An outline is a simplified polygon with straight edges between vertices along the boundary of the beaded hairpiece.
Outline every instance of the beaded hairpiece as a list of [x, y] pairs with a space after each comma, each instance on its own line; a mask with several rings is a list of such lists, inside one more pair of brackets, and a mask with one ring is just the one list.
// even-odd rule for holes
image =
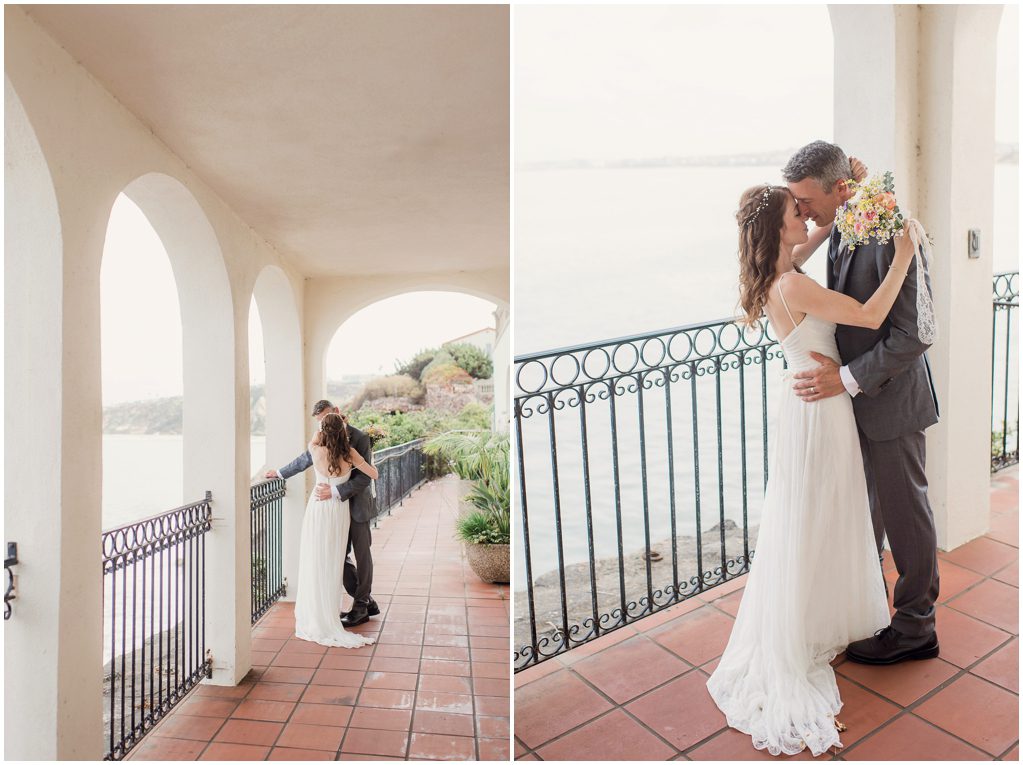
[[742, 223], [743, 227], [752, 224], [763, 210], [768, 206], [771, 194], [774, 187], [769, 184], [765, 184], [766, 187], [761, 197], [761, 200], [753, 214]]

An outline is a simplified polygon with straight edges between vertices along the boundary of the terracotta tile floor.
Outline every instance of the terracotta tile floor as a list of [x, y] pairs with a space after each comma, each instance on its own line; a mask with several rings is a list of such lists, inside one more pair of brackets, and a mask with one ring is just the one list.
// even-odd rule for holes
[[[423, 485], [372, 532], [375, 567], [374, 595], [383, 613], [356, 630], [377, 636], [376, 644], [355, 650], [328, 648], [294, 639], [293, 603], [277, 603], [253, 628], [253, 669], [237, 688], [200, 685], [131, 752], [130, 759], [188, 760], [203, 759], [284, 760], [415, 759], [508, 760], [510, 756], [509, 604], [507, 587], [483, 584], [469, 568], [453, 535], [460, 482], [450, 476]], [[1002, 667], [993, 664], [989, 671], [997, 676]]]
[[[836, 673], [844, 704], [840, 719], [848, 725], [841, 751], [817, 759], [878, 760], [1018, 760], [1018, 468], [1010, 468], [992, 477], [990, 533], [939, 557], [941, 588], [938, 611], [940, 658], [880, 668], [836, 660]], [[515, 758], [522, 760], [775, 760], [752, 747], [749, 737], [729, 728], [704, 687], [724, 648], [736, 613], [744, 580], [740, 579], [515, 675]], [[886, 554], [885, 573], [891, 583], [896, 575], [892, 561]], [[807, 752], [790, 759], [813, 759]]]

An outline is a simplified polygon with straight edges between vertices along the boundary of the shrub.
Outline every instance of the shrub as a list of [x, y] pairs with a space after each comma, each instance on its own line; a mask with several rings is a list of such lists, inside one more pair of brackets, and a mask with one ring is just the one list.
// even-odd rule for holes
[[501, 524], [489, 515], [481, 511], [474, 511], [459, 519], [456, 524], [456, 532], [458, 537], [467, 543], [476, 544], [510, 544], [510, 528], [508, 524]]
[[373, 379], [366, 383], [350, 404], [350, 408], [358, 410], [365, 402], [387, 397], [406, 397], [416, 402], [420, 402], [425, 395], [423, 387], [414, 379], [407, 375], [397, 374]]
[[408, 362], [396, 364], [396, 374], [402, 375], [406, 375], [416, 380], [420, 380], [424, 368], [431, 363], [438, 352], [438, 349], [427, 349], [419, 352]]
[[472, 378], [465, 370], [453, 363], [445, 363], [439, 365], [431, 364], [422, 374], [422, 383], [427, 386], [435, 386], [461, 384], [472, 384]]
[[442, 350], [451, 356], [455, 364], [464, 370], [472, 377], [478, 379], [490, 379], [493, 375], [493, 362], [482, 350], [475, 346], [467, 343], [457, 343], [443, 346]]

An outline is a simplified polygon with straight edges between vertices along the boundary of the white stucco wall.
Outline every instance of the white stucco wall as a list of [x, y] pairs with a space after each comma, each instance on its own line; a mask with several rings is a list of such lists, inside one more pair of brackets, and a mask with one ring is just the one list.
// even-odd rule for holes
[[[7, 380], [5, 538], [20, 542], [19, 593], [13, 618], [5, 624], [5, 755], [10, 759], [98, 759], [101, 755], [101, 587], [98, 552], [101, 529], [101, 395], [99, 333], [100, 262], [109, 213], [116, 196], [124, 190], [140, 205], [164, 240], [180, 292], [184, 339], [186, 496], [200, 498], [205, 490], [213, 490], [215, 522], [207, 547], [207, 643], [214, 655], [214, 682], [234, 684], [249, 668], [249, 471], [247, 323], [249, 302], [258, 273], [269, 264], [279, 269], [294, 306], [294, 321], [301, 325], [303, 280], [259, 235], [241, 220], [180, 160], [17, 7], [5, 6], [6, 99], [8, 112], [19, 98], [32, 130], [16, 120], [8, 130], [6, 196], [6, 277], [5, 340], [8, 349]], [[292, 357], [293, 390], [301, 390], [301, 367]], [[46, 163], [32, 146], [33, 133]]]
[[[994, 165], [994, 105], [996, 45], [1001, 6], [929, 5], [833, 5], [829, 8], [835, 40], [835, 141], [849, 152], [864, 158], [873, 170], [893, 169], [901, 205], [925, 224], [935, 243], [931, 275], [940, 337], [929, 352], [941, 413], [941, 422], [927, 430], [929, 494], [942, 550], [954, 548], [986, 532], [989, 520], [992, 252]], [[981, 258], [969, 260], [966, 253], [967, 230], [980, 227], [982, 234]]]

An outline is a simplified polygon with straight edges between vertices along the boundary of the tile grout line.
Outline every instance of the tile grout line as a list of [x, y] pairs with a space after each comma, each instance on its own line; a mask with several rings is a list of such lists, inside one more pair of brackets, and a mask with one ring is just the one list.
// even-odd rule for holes
[[[950, 662], [945, 662], [958, 669], [957, 673], [941, 684], [919, 698], [907, 707], [903, 707], [896, 702], [896, 706], [900, 707], [900, 710], [891, 718], [863, 737], [853, 744], [847, 749], [843, 748], [840, 753], [844, 753], [862, 744], [881, 730], [903, 716], [906, 712], [910, 713], [939, 692], [966, 674], [972, 674], [970, 671], [976, 666], [989, 658], [995, 653], [1002, 649], [1012, 640], [1014, 636], [1007, 632], [1008, 638], [999, 644], [988, 653], [981, 657], [965, 668], [959, 668]], [[587, 680], [586, 678], [574, 671], [574, 665], [562, 666], [606, 699], [613, 705], [611, 709], [604, 712], [540, 744], [537, 748], [544, 747], [561, 739], [587, 725], [608, 715], [616, 709], [620, 709], [644, 728], [663, 740], [656, 732], [651, 729], [644, 723], [633, 715], [625, 708], [624, 704], [620, 705]], [[641, 632], [632, 637], [641, 636], [652, 642], [691, 666], [691, 669], [695, 669], [705, 675], [704, 667], [720, 657], [720, 656], [715, 657], [700, 665], [693, 665], [681, 656], [648, 636], [646, 632]], [[712, 740], [727, 731], [727, 726], [684, 750], [679, 750], [666, 741], [666, 743], [681, 754], [684, 755]], [[1012, 565], [1012, 563], [1008, 563], [991, 574], [986, 575], [981, 572], [973, 572], [980, 574], [983, 578], [969, 587], [951, 597], [950, 600], [961, 596], [993, 577], [994, 574], [999, 572]], [[667, 685], [682, 675], [688, 674], [692, 670], [688, 670], [681, 675], [677, 675], [631, 699], [625, 703], [632, 703]], [[716, 602], [734, 593], [728, 593], [718, 598], [703, 605], [711, 606], [714, 610], [727, 616], [734, 621], [735, 617], [717, 606]], [[980, 748], [966, 741], [923, 718], [919, 718], [928, 724], [939, 729], [955, 738], [975, 750], [983, 752]], [[844, 679], [865, 690], [888, 703], [893, 701], [851, 679], [842, 675]], [[627, 638], [590, 655], [594, 656], [612, 648], [632, 638]], [[537, 750], [529, 747], [522, 743], [523, 747], [527, 750], [522, 756], [526, 754], [533, 754], [538, 757]], [[1011, 692], [999, 685], [976, 675], [973, 676], [984, 681], [993, 686]], [[1006, 632], [1001, 628], [979, 619], [976, 620], [983, 624], [994, 627], [1004, 633]], [[957, 609], [952, 609], [970, 618], [977, 618], [961, 612]], [[831, 759], [836, 759], [840, 756], [836, 754]], [[973, 570], [961, 565], [961, 567], [971, 571]], [[521, 687], [525, 687], [535, 681], [532, 681]], [[693, 613], [700, 609], [695, 609], [688, 613]], [[960, 565], [951, 561], [947, 561], [955, 565]], [[687, 614], [681, 614], [678, 618], [681, 618]], [[949, 605], [947, 600], [943, 605]], [[550, 657], [555, 660], [558, 657]], [[654, 629], [662, 625], [657, 625]], [[543, 679], [542, 677], [536, 680]], [[522, 741], [516, 737], [517, 740]]]

